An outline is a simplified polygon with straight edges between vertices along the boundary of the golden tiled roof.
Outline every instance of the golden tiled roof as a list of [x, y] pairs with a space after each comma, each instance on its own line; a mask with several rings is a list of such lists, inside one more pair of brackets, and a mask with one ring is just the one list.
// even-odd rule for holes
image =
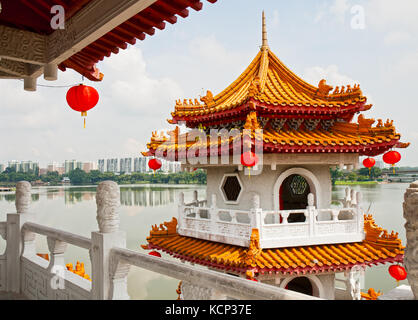
[[[360, 114], [357, 123], [337, 122], [330, 128], [327, 131], [320, 126], [313, 130], [301, 127], [297, 130], [286, 127], [276, 131], [268, 122], [263, 131], [264, 152], [274, 152], [270, 149], [274, 149], [278, 152], [283, 149], [303, 148], [307, 151], [312, 152], [316, 150], [327, 148], [332, 152], [340, 152], [348, 149], [352, 152], [357, 152], [361, 154], [365, 154], [374, 148], [379, 151], [373, 151], [376, 153], [380, 153], [394, 146], [404, 148], [410, 144], [399, 144], [400, 134], [396, 132], [393, 122], [387, 120], [386, 123], [379, 119], [377, 124], [374, 128], [375, 119], [366, 119]], [[211, 139], [210, 135], [202, 134], [203, 139], [198, 141], [186, 141], [185, 135], [180, 135], [178, 127], [173, 131], [168, 133], [170, 137], [166, 137], [163, 133], [158, 134], [154, 131], [150, 143], [146, 144], [152, 155], [158, 147], [163, 152], [188, 150], [191, 148], [198, 150], [205, 145], [208, 149], [216, 145], [221, 145], [228, 144], [233, 145], [233, 141], [242, 137], [243, 132], [239, 135], [216, 140]], [[247, 120], [243, 128], [252, 130], [253, 134], [260, 126], [257, 120], [256, 112], [252, 112], [247, 115]], [[142, 154], [149, 155], [147, 152]]]
[[177, 258], [212, 267], [232, 270], [236, 272], [245, 273], [248, 269], [256, 272], [305, 273], [346, 270], [356, 265], [370, 266], [374, 264], [390, 262], [398, 262], [403, 260], [404, 249], [399, 238], [392, 232], [391, 236], [387, 236], [387, 232], [375, 225], [372, 216], [365, 216], [365, 225], [366, 239], [362, 242], [325, 245], [316, 245], [284, 248], [260, 249], [258, 242], [258, 230], [254, 228], [251, 238], [251, 246], [247, 248], [179, 235], [172, 227], [176, 220], [170, 221], [171, 229], [169, 233], [161, 224], [159, 229], [155, 226], [147, 239], [148, 244], [141, 246], [145, 249], [158, 249], [164, 251]]
[[195, 99], [176, 100], [175, 110], [172, 114], [173, 118], [186, 116], [190, 117], [209, 114], [232, 109], [251, 98], [256, 101], [278, 107], [283, 106], [303, 106], [317, 108], [338, 108], [359, 103], [365, 103], [367, 99], [363, 95], [358, 85], [343, 87], [336, 87], [334, 91], [330, 93], [332, 87], [327, 85], [325, 80], [321, 80], [317, 88], [300, 78], [284, 65], [274, 53], [268, 47], [262, 48], [260, 51], [241, 75], [230, 85], [224, 90], [215, 96], [208, 90], [205, 97], [199, 98], [202, 103]]

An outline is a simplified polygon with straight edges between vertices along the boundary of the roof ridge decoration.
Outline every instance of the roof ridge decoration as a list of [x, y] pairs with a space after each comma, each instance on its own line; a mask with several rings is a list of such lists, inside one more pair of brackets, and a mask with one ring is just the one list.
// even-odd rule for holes
[[389, 235], [388, 231], [378, 226], [375, 222], [372, 215], [364, 215], [364, 221], [365, 237], [364, 242], [366, 242], [373, 246], [381, 247], [382, 246], [392, 248], [394, 248], [396, 253], [403, 253], [403, 249], [406, 247], [403, 247], [401, 241], [398, 236], [398, 232], [392, 231]]
[[257, 266], [256, 264], [258, 256], [261, 254], [262, 250], [260, 247], [260, 244], [259, 231], [257, 228], [253, 228], [252, 231], [250, 238], [250, 244], [248, 250], [243, 251], [245, 255], [244, 260], [245, 264], [249, 266], [255, 267]]
[[163, 222], [163, 224], [160, 224], [158, 228], [157, 224], [156, 224], [152, 226], [152, 230], [150, 232], [150, 238], [155, 237], [162, 237], [173, 236], [177, 235], [177, 220], [174, 216], [170, 222]]

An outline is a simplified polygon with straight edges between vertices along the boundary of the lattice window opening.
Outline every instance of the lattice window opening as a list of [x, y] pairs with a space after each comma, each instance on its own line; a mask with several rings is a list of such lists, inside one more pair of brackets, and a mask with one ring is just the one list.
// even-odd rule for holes
[[354, 213], [352, 211], [346, 210], [341, 210], [338, 215], [338, 220], [344, 221], [349, 220], [354, 220], [355, 218]]
[[206, 209], [200, 209], [198, 210], [199, 216], [200, 218], [205, 219], [209, 219], [209, 211]]
[[236, 221], [239, 223], [246, 224], [250, 224], [251, 220], [248, 214], [249, 213], [241, 212], [237, 212], [236, 215]]
[[278, 215], [275, 213], [269, 213], [265, 215], [264, 220], [264, 224], [274, 224], [279, 223], [279, 215]]
[[289, 223], [301, 223], [306, 222], [306, 217], [304, 213], [302, 212], [298, 213], [293, 213], [289, 214], [287, 221]]
[[232, 221], [232, 217], [228, 211], [219, 211], [218, 216], [219, 220], [225, 222], [230, 222]]
[[[90, 255], [89, 250], [78, 246], [67, 243], [64, 254], [64, 266], [65, 270], [69, 272], [70, 267], [74, 272], [77, 267], [77, 262], [79, 262], [79, 268], [83, 263], [83, 273], [89, 277], [91, 282], [92, 270], [91, 258]], [[48, 237], [41, 234], [35, 233], [35, 251], [38, 257], [49, 261], [51, 260], [52, 254], [49, 249], [48, 244]], [[76, 275], [82, 278], [85, 278], [80, 275]], [[71, 282], [71, 279], [65, 279], [67, 280]], [[71, 263], [71, 268], [70, 266], [66, 267]], [[74, 284], [77, 285], [77, 283]]]
[[242, 190], [241, 184], [236, 176], [230, 176], [225, 178], [225, 180], [222, 187], [223, 192], [227, 201], [237, 201], [240, 194]]
[[189, 208], [186, 208], [184, 211], [184, 212], [187, 218], [188, 217], [196, 217], [196, 212], [193, 210]]
[[333, 219], [332, 211], [330, 210], [320, 210], [317, 216], [316, 217], [316, 221], [320, 222], [321, 221], [332, 221]]
[[290, 189], [293, 195], [303, 195], [306, 191], [308, 187], [308, 183], [307, 182], [302, 176], [296, 175], [292, 178], [292, 180], [290, 184]]

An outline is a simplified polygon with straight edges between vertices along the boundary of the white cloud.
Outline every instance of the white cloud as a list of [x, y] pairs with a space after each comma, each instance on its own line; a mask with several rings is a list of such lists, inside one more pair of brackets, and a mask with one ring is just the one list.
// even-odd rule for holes
[[370, 0], [365, 7], [367, 18], [370, 24], [375, 27], [382, 30], [391, 31], [398, 29], [417, 31], [418, 29], [418, 2], [414, 0], [390, 1], [392, 0]]
[[328, 2], [323, 2], [318, 9], [313, 22], [317, 23], [321, 21], [329, 21], [333, 22], [335, 21], [339, 23], [344, 23], [345, 21], [346, 15], [350, 7], [348, 0], [333, 0], [332, 4]]
[[345, 18], [347, 11], [349, 8], [350, 7], [347, 0], [335, 0], [333, 4], [329, 7], [329, 11], [331, 15], [333, 15], [338, 22], [343, 23], [345, 22]]
[[338, 69], [338, 66], [334, 65], [330, 65], [326, 67], [315, 66], [310, 68], [305, 69], [304, 73], [302, 77], [304, 80], [313, 85], [317, 86], [320, 80], [325, 79], [329, 85], [334, 86], [340, 86], [344, 85], [345, 86], [349, 84], [351, 85], [359, 83], [351, 78], [351, 77], [341, 74]]
[[403, 44], [407, 43], [412, 40], [412, 38], [411, 34], [407, 32], [398, 31], [394, 31], [386, 34], [384, 38], [384, 43], [387, 45], [396, 45]]

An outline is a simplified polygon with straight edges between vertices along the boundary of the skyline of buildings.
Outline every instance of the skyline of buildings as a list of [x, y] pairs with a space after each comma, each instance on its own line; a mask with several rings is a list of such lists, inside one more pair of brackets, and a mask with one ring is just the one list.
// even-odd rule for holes
[[[66, 174], [75, 169], [78, 168], [88, 173], [93, 170], [97, 170], [102, 173], [107, 172], [112, 172], [116, 174], [122, 174], [120, 173], [130, 174], [134, 172], [141, 173], [152, 173], [153, 171], [148, 166], [148, 158], [143, 156], [139, 156], [137, 157], [130, 157], [102, 159], [98, 159], [97, 162], [89, 161], [84, 162], [74, 159], [70, 160], [66, 160], [62, 163], [56, 161], [52, 161], [44, 167], [39, 167], [39, 162], [27, 160], [24, 161], [12, 160], [7, 161], [7, 165], [3, 163], [0, 163], [0, 172], [4, 172], [6, 168], [15, 168], [17, 172], [26, 172], [39, 170], [40, 175], [46, 174], [49, 172], [57, 172], [61, 175]], [[170, 162], [165, 160], [161, 160], [162, 164], [160, 171], [164, 173], [176, 173], [181, 171], [181, 164], [177, 162]]]

